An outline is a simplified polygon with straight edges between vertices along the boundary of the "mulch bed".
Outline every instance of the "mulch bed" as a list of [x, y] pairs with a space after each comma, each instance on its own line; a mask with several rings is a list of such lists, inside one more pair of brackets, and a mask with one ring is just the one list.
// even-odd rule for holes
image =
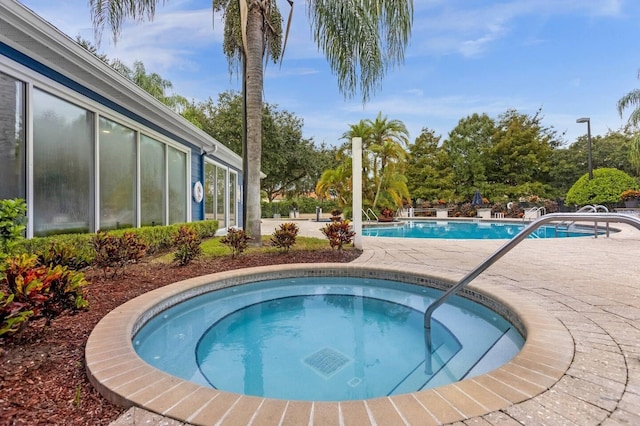
[[105, 278], [102, 271], [87, 270], [85, 275], [90, 284], [87, 288], [86, 297], [90, 304], [89, 310], [55, 319], [48, 328], [43, 329], [41, 324], [33, 323], [24, 331], [19, 340], [0, 342], [0, 425], [108, 425], [125, 410], [108, 402], [91, 386], [86, 376], [84, 364], [84, 349], [89, 334], [102, 317], [121, 304], [141, 294], [171, 283], [196, 276], [235, 269], [276, 264], [332, 262], [343, 263], [352, 261], [360, 255], [360, 251], [352, 249], [341, 252], [329, 249], [318, 251], [295, 251], [285, 254], [278, 253], [244, 254], [235, 259], [224, 257], [195, 261], [185, 267], [178, 267], [148, 260], [127, 267], [125, 276], [112, 279]]

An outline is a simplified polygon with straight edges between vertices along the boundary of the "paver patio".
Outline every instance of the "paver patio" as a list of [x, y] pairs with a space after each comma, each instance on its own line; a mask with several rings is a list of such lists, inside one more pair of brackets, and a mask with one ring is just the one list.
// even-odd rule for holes
[[[481, 288], [483, 284], [500, 287], [524, 297], [545, 309], [551, 318], [558, 318], [573, 338], [574, 358], [565, 374], [547, 390], [534, 397], [501, 410], [455, 423], [459, 425], [513, 425], [518, 424], [545, 425], [640, 425], [640, 231], [624, 225], [612, 225], [625, 231], [608, 237], [595, 238], [527, 239], [493, 265], [472, 283]], [[354, 263], [429, 274], [441, 278], [458, 280], [502, 245], [502, 240], [431, 240], [363, 237], [364, 253]], [[111, 426], [146, 424], [177, 425], [181, 423], [132, 407]], [[323, 225], [310, 221], [297, 221], [303, 235], [322, 237], [319, 228]], [[262, 234], [270, 234], [281, 222], [264, 220]], [[398, 424], [420, 424], [401, 417], [394, 417]], [[327, 424], [318, 418], [307, 423]], [[368, 423], [365, 416], [361, 424]]]

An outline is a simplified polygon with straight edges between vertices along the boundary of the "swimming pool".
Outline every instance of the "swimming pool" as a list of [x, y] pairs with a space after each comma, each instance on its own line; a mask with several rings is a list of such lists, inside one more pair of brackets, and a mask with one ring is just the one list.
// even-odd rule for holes
[[[493, 221], [429, 220], [415, 220], [400, 222], [391, 226], [373, 226], [363, 228], [362, 236], [414, 238], [465, 239], [511, 239], [528, 225], [524, 223], [518, 223]], [[593, 228], [572, 226], [568, 229], [564, 227], [558, 229], [554, 226], [543, 226], [532, 233], [528, 238], [552, 238], [575, 237], [594, 236]]]
[[402, 394], [443, 385], [487, 372], [505, 363], [518, 353], [524, 342], [519, 332], [504, 318], [482, 305], [458, 296], [439, 310], [434, 322], [432, 355], [426, 360], [423, 319], [425, 309], [441, 292], [432, 288], [386, 280], [336, 276], [332, 277], [305, 277], [264, 281], [210, 292], [171, 307], [150, 320], [133, 338], [135, 350], [150, 365], [195, 383], [226, 391], [270, 398], [315, 401], [344, 401]]

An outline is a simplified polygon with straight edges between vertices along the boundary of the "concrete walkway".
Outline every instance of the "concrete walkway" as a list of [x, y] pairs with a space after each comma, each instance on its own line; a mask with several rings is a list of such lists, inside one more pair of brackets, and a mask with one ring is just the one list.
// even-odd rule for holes
[[[492, 266], [473, 282], [478, 286], [487, 283], [503, 287], [528, 299], [543, 307], [563, 324], [572, 336], [575, 353], [573, 361], [563, 377], [548, 390], [526, 401], [486, 415], [466, 420], [457, 425], [601, 425], [640, 425], [640, 231], [621, 225], [613, 225], [625, 231], [610, 237], [526, 240]], [[504, 241], [480, 240], [430, 240], [364, 237], [364, 254], [353, 262], [426, 273], [441, 278], [458, 280], [502, 245]], [[111, 425], [155, 424], [179, 425], [180, 423], [137, 409], [131, 409]], [[324, 224], [308, 221], [298, 221], [302, 235], [323, 237], [319, 230]], [[270, 234], [281, 223], [267, 219], [263, 223], [263, 234]]]

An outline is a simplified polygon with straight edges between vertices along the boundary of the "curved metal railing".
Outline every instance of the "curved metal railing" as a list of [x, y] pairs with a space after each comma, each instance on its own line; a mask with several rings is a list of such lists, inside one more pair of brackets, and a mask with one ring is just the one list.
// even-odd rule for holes
[[553, 213], [541, 217], [532, 222], [474, 269], [429, 305], [424, 314], [425, 340], [427, 344], [427, 349], [430, 353], [432, 348], [431, 339], [431, 318], [435, 310], [440, 306], [450, 297], [459, 291], [513, 248], [537, 229], [546, 224], [557, 221], [590, 222], [604, 222], [608, 224], [612, 222], [617, 223], [624, 223], [632, 226], [640, 230], [640, 219], [625, 214], [609, 213]]
[[[608, 213], [609, 211], [607, 207], [603, 205], [586, 205], [578, 209], [576, 213], [596, 213], [601, 212]], [[575, 225], [575, 221], [563, 221], [555, 224], [555, 235], [558, 236], [560, 228], [564, 227], [566, 232], [569, 233], [570, 229]], [[597, 229], [597, 221], [594, 227], [594, 235], [597, 239], [598, 234]], [[609, 238], [609, 225], [607, 222], [606, 235]]]

